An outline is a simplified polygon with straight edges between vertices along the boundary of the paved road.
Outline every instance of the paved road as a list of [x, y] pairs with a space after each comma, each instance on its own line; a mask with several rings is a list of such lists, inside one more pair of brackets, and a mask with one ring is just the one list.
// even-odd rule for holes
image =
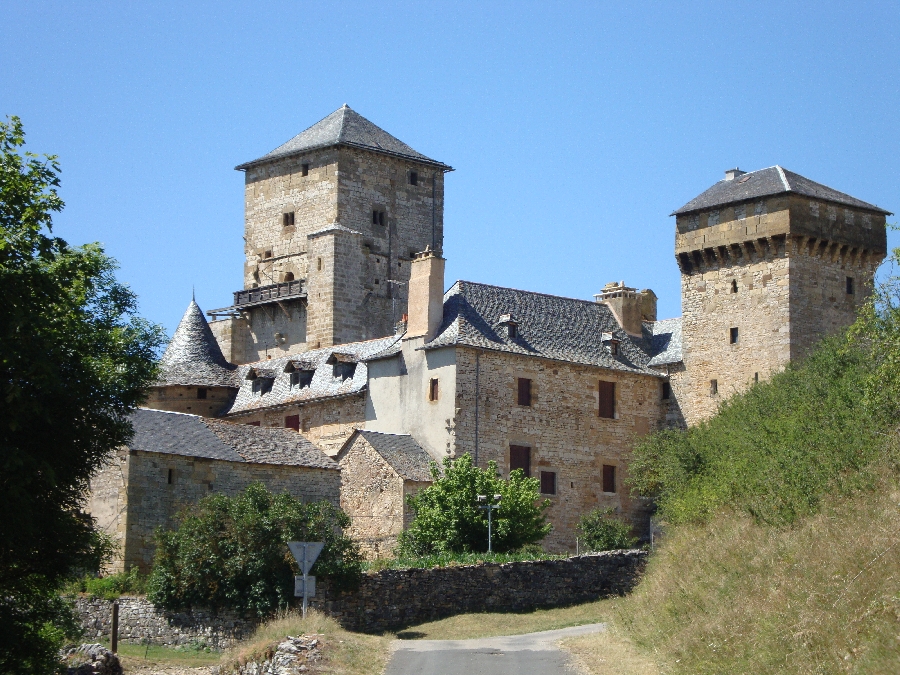
[[570, 664], [569, 656], [558, 648], [558, 642], [562, 639], [604, 630], [606, 624], [598, 623], [550, 631], [522, 635], [466, 640], [395, 640], [392, 644], [392, 655], [385, 675], [571, 675], [577, 672]]

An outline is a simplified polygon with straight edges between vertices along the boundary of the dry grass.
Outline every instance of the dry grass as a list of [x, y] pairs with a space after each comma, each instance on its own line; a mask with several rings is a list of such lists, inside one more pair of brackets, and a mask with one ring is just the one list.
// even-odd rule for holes
[[655, 662], [637, 650], [628, 638], [611, 626], [607, 631], [565, 640], [561, 644], [562, 648], [572, 654], [581, 671], [595, 675], [659, 675], [661, 671]]
[[[645, 578], [630, 597], [611, 601], [608, 608], [614, 626], [644, 654], [659, 662], [662, 672], [700, 674], [813, 673], [825, 675], [841, 673], [900, 674], [900, 485], [895, 477], [885, 470], [876, 489], [848, 497], [830, 499], [819, 514], [786, 529], [761, 527], [745, 516], [725, 515], [706, 526], [676, 527], [651, 561]], [[608, 636], [590, 636], [580, 648], [600, 652], [600, 643]]]
[[529, 633], [605, 621], [609, 616], [607, 599], [564, 608], [543, 609], [522, 613], [477, 613], [460, 615], [411, 627], [398, 633], [397, 637], [401, 639], [467, 639]]
[[222, 674], [234, 671], [239, 664], [265, 659], [287, 635], [317, 635], [323, 646], [323, 661], [316, 671], [338, 675], [367, 675], [383, 672], [389, 655], [389, 644], [393, 636], [389, 634], [379, 636], [354, 633], [341, 628], [336, 621], [310, 609], [305, 620], [296, 612], [292, 611], [259, 626], [251, 638], [227, 652], [222, 661]]

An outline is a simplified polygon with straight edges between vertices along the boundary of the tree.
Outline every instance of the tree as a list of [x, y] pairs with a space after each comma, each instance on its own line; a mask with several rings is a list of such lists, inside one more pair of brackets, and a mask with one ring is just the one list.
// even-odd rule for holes
[[56, 651], [70, 620], [55, 594], [58, 587], [80, 569], [95, 567], [107, 549], [83, 509], [91, 474], [103, 464], [112, 449], [128, 441], [131, 430], [127, 415], [138, 405], [156, 374], [153, 357], [163, 338], [162, 330], [136, 316], [136, 296], [114, 278], [115, 264], [96, 243], [76, 248], [50, 235], [53, 215], [64, 208], [57, 191], [60, 171], [56, 156], [38, 156], [24, 150], [24, 129], [18, 117], [0, 123], [0, 296], [3, 302], [3, 319], [0, 323], [0, 488], [8, 516], [0, 520], [0, 671], [7, 673], [40, 673], [54, 671], [58, 665]]
[[495, 462], [491, 461], [485, 470], [474, 466], [471, 456], [467, 453], [455, 460], [444, 458], [443, 475], [436, 464], [432, 464], [433, 483], [406, 500], [416, 514], [409, 528], [400, 535], [400, 553], [411, 555], [425, 555], [442, 552], [482, 552], [487, 550], [487, 513], [478, 508], [477, 496], [501, 494], [500, 507], [492, 514], [492, 549], [497, 552], [508, 552], [539, 541], [549, 533], [552, 527], [546, 520], [544, 513], [551, 501], [539, 499], [539, 480], [525, 476], [521, 468], [511, 471], [508, 481], [501, 478]]
[[236, 497], [210, 495], [182, 515], [177, 530], [157, 532], [157, 550], [149, 585], [149, 599], [157, 605], [173, 609], [195, 607], [224, 608], [253, 612], [263, 617], [293, 600], [294, 578], [300, 571], [287, 546], [287, 541], [321, 541], [326, 544], [310, 573], [328, 577], [339, 587], [347, 587], [358, 581], [361, 570], [361, 556], [355, 543], [341, 531], [350, 525], [349, 517], [328, 501], [304, 503], [288, 494], [271, 494], [262, 483], [254, 483]]

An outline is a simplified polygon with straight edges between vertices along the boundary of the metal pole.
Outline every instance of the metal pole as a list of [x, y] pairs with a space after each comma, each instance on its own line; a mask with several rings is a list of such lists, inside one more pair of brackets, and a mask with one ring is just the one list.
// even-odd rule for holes
[[308, 591], [307, 570], [307, 546], [304, 542], [303, 547], [303, 580], [304, 586], [303, 593], [302, 612], [302, 616], [305, 620], [307, 612]]
[[488, 554], [492, 553], [492, 509], [493, 511], [492, 505], [489, 504], [487, 507], [488, 515]]
[[111, 650], [113, 653], [117, 653], [118, 639], [118, 629], [119, 609], [119, 605], [118, 601], [114, 601], [112, 607], [111, 637]]

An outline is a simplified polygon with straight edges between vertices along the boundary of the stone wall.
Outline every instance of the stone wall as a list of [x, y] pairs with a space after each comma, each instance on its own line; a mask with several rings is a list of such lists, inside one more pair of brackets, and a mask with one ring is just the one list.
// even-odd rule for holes
[[204, 387], [171, 385], [169, 386], [154, 386], [149, 389], [147, 400], [143, 407], [154, 409], [198, 415], [206, 417], [216, 417], [230, 406], [237, 392], [237, 387]]
[[[638, 581], [649, 554], [644, 551], [632, 550], [590, 554], [563, 559], [423, 569], [387, 570], [364, 575], [356, 591], [332, 592], [326, 579], [317, 580], [317, 597], [311, 600], [311, 606], [335, 618], [347, 629], [379, 633], [462, 613], [494, 611], [523, 611], [541, 607], [565, 606], [628, 593]], [[216, 648], [224, 648], [251, 635], [257, 620], [226, 612], [212, 613], [205, 611], [169, 612], [157, 609], [143, 598], [122, 597], [120, 601], [119, 637], [123, 642], [177, 645], [198, 642]], [[109, 636], [111, 617], [111, 601], [79, 597], [75, 606], [89, 640]]]

